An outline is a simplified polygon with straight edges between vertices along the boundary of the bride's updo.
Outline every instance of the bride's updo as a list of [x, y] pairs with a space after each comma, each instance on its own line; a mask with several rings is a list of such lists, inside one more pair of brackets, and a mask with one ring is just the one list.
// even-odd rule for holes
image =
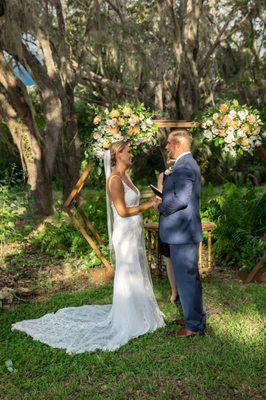
[[119, 141], [112, 143], [109, 149], [110, 150], [111, 162], [111, 167], [114, 167], [116, 163], [116, 155], [118, 152], [122, 152], [128, 144], [127, 142], [123, 141]]

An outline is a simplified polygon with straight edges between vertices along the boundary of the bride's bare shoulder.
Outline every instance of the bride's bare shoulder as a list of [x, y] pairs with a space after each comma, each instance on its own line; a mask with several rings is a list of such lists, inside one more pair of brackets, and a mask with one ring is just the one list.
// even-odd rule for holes
[[115, 172], [114, 172], [109, 176], [108, 181], [108, 185], [109, 189], [111, 187], [123, 187], [123, 183], [121, 178], [119, 174]]

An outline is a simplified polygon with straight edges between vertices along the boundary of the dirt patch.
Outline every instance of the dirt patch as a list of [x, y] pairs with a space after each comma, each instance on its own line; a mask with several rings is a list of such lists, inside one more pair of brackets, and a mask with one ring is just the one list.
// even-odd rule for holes
[[5, 258], [0, 259], [0, 290], [5, 287], [13, 289], [15, 293], [14, 302], [20, 302], [27, 301], [36, 298], [44, 298], [49, 297], [54, 293], [80, 290], [85, 289], [109, 282], [113, 276], [112, 272], [108, 272], [105, 268], [79, 268], [74, 260], [65, 261], [64, 259], [56, 259], [44, 253], [34, 251], [30, 246], [24, 245], [17, 246], [13, 245], [7, 249]]

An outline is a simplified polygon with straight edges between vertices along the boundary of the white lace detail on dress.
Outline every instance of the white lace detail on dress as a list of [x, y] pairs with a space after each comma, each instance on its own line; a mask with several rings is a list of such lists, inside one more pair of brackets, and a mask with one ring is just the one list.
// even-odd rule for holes
[[[113, 351], [119, 348], [133, 338], [155, 330], [164, 326], [163, 316], [158, 307], [153, 291], [149, 273], [144, 242], [142, 216], [138, 215], [130, 217], [120, 217], [112, 205], [114, 214], [113, 243], [116, 259], [116, 264], [112, 305], [87, 305], [79, 307], [72, 307], [61, 309], [55, 313], [48, 314], [38, 319], [26, 320], [13, 324], [12, 330], [19, 330], [52, 347], [66, 349], [67, 353], [72, 354], [81, 353], [98, 349]], [[123, 182], [125, 191], [125, 201], [127, 207], [139, 205], [140, 192], [137, 193]]]

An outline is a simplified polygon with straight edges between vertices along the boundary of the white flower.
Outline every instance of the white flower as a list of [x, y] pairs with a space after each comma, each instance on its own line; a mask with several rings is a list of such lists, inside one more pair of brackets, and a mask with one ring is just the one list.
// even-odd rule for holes
[[232, 120], [235, 119], [235, 118], [237, 114], [235, 110], [230, 110], [229, 115]]
[[134, 127], [137, 123], [138, 125], [138, 120], [137, 122], [134, 118], [130, 118], [129, 121], [131, 127]]
[[234, 132], [235, 131], [233, 127], [229, 127], [226, 131], [227, 136], [228, 135], [232, 135]]
[[148, 128], [147, 127], [146, 123], [144, 122], [141, 123], [141, 128], [143, 131], [147, 131]]
[[237, 131], [237, 135], [239, 138], [246, 137], [246, 135], [244, 131], [240, 129], [238, 130]]
[[266, 136], [266, 131], [262, 133], [262, 137], [265, 138]]
[[140, 114], [139, 117], [141, 121], [145, 119], [145, 116], [142, 114]]
[[97, 150], [95, 153], [96, 157], [98, 158], [102, 158], [104, 155], [104, 151], [102, 150]]
[[232, 157], [236, 157], [236, 153], [237, 154], [235, 150], [233, 148], [232, 150], [231, 148], [230, 153]]
[[219, 116], [219, 114], [218, 113], [214, 113], [213, 118], [212, 116], [213, 120], [216, 120]]
[[168, 175], [172, 174], [173, 170], [173, 169], [174, 168], [170, 167], [164, 171], [164, 175], [168, 176]]
[[262, 142], [259, 140], [258, 139], [255, 143], [256, 148], [257, 147], [261, 146]]
[[205, 132], [204, 130], [204, 137], [209, 140], [211, 140], [213, 137], [212, 132], [210, 130], [206, 130]]
[[98, 133], [95, 133], [93, 136], [95, 140], [99, 140], [101, 137], [102, 136]]
[[224, 139], [225, 142], [230, 144], [231, 143], [235, 141], [235, 137], [234, 137], [233, 133], [230, 132]]
[[240, 110], [242, 111], [238, 111], [238, 115], [241, 121], [245, 120], [248, 114], [247, 110]]
[[147, 119], [145, 120], [147, 121], [145, 121], [147, 125], [148, 126], [152, 126], [153, 125], [153, 121], [149, 118]]
[[108, 119], [106, 120], [106, 124], [109, 126], [115, 126], [117, 121], [117, 119], [115, 118], [111, 119]]

